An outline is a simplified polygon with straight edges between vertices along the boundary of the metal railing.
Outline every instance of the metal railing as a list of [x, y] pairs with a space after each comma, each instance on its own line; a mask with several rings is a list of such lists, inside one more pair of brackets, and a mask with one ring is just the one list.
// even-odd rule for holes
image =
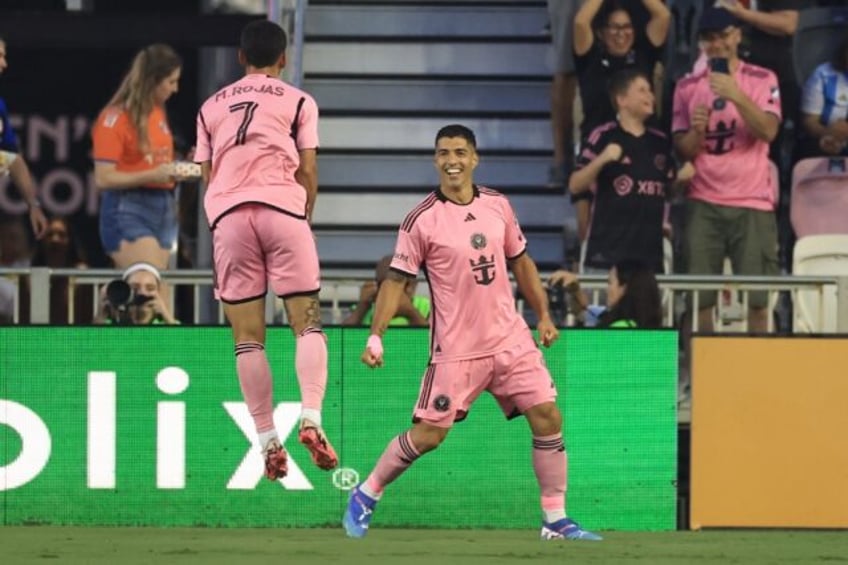
[[[698, 291], [729, 291], [740, 296], [739, 304], [744, 314], [747, 310], [749, 291], [767, 291], [776, 297], [778, 293], [788, 292], [795, 298], [798, 292], [814, 292], [818, 299], [816, 318], [820, 323], [825, 317], [825, 308], [831, 308], [825, 300], [826, 291], [835, 292], [836, 328], [812, 328], [817, 332], [834, 331], [848, 334], [848, 276], [798, 276], [788, 275], [772, 277], [719, 275], [662, 275], [657, 277], [663, 296], [663, 313], [665, 324], [670, 327], [675, 325], [681, 310], [682, 298], [691, 294], [693, 310], [698, 311]], [[103, 285], [121, 276], [121, 271], [106, 269], [55, 269], [35, 267], [31, 268], [0, 268], [0, 277], [5, 277], [20, 285], [21, 277], [26, 277], [30, 290], [29, 321], [36, 324], [49, 322], [51, 281], [59, 276], [68, 280], [68, 319], [70, 324], [78, 317], [74, 309], [74, 294], [84, 287]], [[329, 270], [322, 271], [322, 288], [320, 297], [329, 323], [340, 323], [343, 318], [344, 306], [357, 303], [361, 284], [374, 278], [371, 270]], [[170, 286], [191, 286], [193, 319], [185, 323], [224, 324], [223, 312], [219, 305], [210, 309], [201, 308], [202, 303], [212, 303], [212, 270], [171, 270], [163, 273], [163, 278]], [[597, 303], [601, 294], [606, 287], [606, 277], [602, 275], [581, 275], [581, 286], [589, 293], [592, 303]], [[272, 297], [267, 303], [266, 316], [268, 322], [285, 322], [280, 299]], [[20, 305], [17, 295], [14, 301], [13, 323], [20, 321]], [[692, 331], [698, 331], [698, 316], [691, 316]], [[214, 311], [213, 319], [203, 319], [202, 311]], [[739, 331], [748, 331], [743, 314]], [[170, 292], [173, 304], [175, 292]]]

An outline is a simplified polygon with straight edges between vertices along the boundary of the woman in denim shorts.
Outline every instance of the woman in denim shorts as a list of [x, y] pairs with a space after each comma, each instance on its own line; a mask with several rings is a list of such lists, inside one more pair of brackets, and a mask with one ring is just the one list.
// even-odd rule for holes
[[177, 91], [182, 63], [180, 58], [172, 48], [163, 44], [153, 44], [137, 53], [128, 72], [117, 91], [98, 117], [92, 131], [95, 185], [102, 193], [100, 212], [100, 234], [103, 247], [118, 269], [124, 269], [137, 262], [147, 262], [159, 269], [165, 269], [177, 236], [177, 219], [174, 193], [175, 179], [173, 166], [174, 146], [164, 107], [166, 100]]

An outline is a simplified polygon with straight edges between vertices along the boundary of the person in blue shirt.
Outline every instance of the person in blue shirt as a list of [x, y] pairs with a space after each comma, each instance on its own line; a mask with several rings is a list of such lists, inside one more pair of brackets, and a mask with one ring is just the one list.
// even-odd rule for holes
[[[0, 174], [9, 174], [13, 183], [20, 191], [28, 206], [30, 223], [37, 239], [41, 238], [47, 230], [48, 222], [37, 198], [36, 188], [28, 167], [20, 151], [18, 140], [10, 121], [8, 108], [4, 99], [0, 96]], [[4, 39], [0, 36], [0, 76], [8, 66], [6, 44]]]

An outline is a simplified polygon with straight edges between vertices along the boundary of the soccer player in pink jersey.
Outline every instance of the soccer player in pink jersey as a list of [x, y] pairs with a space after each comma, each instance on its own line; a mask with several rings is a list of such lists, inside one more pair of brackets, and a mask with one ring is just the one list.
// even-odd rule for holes
[[[769, 144], [777, 135], [781, 118], [780, 96], [777, 79], [773, 72], [740, 60], [738, 54], [742, 33], [738, 23], [731, 13], [721, 8], [709, 7], [704, 10], [698, 28], [701, 45], [708, 58], [706, 67], [679, 80], [674, 94], [672, 125], [674, 146], [682, 160], [692, 162], [695, 169], [687, 200], [685, 245], [689, 273], [697, 274], [721, 274], [725, 256], [730, 258], [735, 275], [778, 275], [778, 243], [775, 211], [778, 188], [770, 174]], [[766, 333], [768, 326], [768, 294], [764, 291], [749, 294], [749, 331]], [[701, 292], [699, 298], [699, 331], [713, 331], [713, 307], [716, 301], [716, 292]]]
[[425, 265], [432, 295], [430, 363], [424, 374], [412, 428], [393, 439], [366, 480], [352, 490], [342, 524], [350, 537], [363, 537], [367, 532], [374, 509], [386, 486], [408, 469], [417, 458], [441, 445], [455, 421], [463, 421], [476, 398], [485, 390], [495, 397], [507, 418], [525, 415], [533, 434], [533, 465], [541, 491], [542, 539], [601, 539], [580, 526], [565, 514], [567, 462], [561, 429], [562, 417], [556, 405], [556, 389], [527, 324], [516, 310], [508, 270], [512, 270], [521, 292], [539, 318], [538, 333], [543, 346], [549, 346], [558, 338], [535, 263], [526, 252], [526, 242], [508, 199], [494, 190], [474, 185], [472, 176], [479, 160], [474, 133], [462, 125], [448, 125], [436, 135], [435, 164], [440, 176], [440, 186], [408, 214], [400, 227], [390, 273], [379, 290], [371, 333], [361, 360], [371, 368], [383, 365], [382, 339], [408, 281]]
[[194, 159], [200, 163], [207, 188], [204, 203], [213, 238], [216, 297], [222, 301], [234, 335], [237, 373], [245, 400], [254, 420], [266, 466], [266, 476], [273, 481], [287, 474], [287, 455], [273, 424], [272, 377], [265, 351], [265, 298], [268, 286], [284, 300], [289, 322], [296, 338], [296, 371], [303, 399], [299, 437], [317, 466], [326, 470], [336, 467], [339, 460], [322, 429], [321, 411], [327, 380], [327, 345], [321, 325], [318, 294], [320, 287], [318, 258], [310, 223], [317, 192], [318, 108], [312, 96], [277, 78], [285, 64], [286, 35], [278, 25], [264, 19], [249, 23], [242, 31], [239, 59], [247, 71], [244, 77], [213, 94], [202, 106], [197, 117], [197, 147]]

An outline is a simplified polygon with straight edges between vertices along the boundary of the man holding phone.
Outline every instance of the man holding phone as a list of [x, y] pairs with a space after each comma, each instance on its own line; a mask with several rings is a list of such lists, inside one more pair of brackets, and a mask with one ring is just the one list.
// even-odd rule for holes
[[[679, 80], [674, 95], [672, 126], [674, 146], [680, 158], [693, 163], [696, 170], [689, 189], [686, 216], [685, 248], [689, 274], [721, 274], [725, 256], [730, 258], [734, 275], [772, 275], [778, 273], [777, 232], [774, 212], [777, 202], [778, 187], [771, 176], [768, 158], [769, 144], [777, 135], [781, 119], [780, 93], [777, 79], [772, 71], [740, 60], [737, 53], [743, 34], [735, 17], [724, 8], [711, 7], [704, 9], [698, 29], [700, 43], [709, 61], [708, 67]], [[759, 334], [768, 330], [768, 296], [766, 292], [752, 292], [749, 297], [748, 329]], [[716, 293], [702, 293], [698, 300], [699, 331], [712, 332]]]

